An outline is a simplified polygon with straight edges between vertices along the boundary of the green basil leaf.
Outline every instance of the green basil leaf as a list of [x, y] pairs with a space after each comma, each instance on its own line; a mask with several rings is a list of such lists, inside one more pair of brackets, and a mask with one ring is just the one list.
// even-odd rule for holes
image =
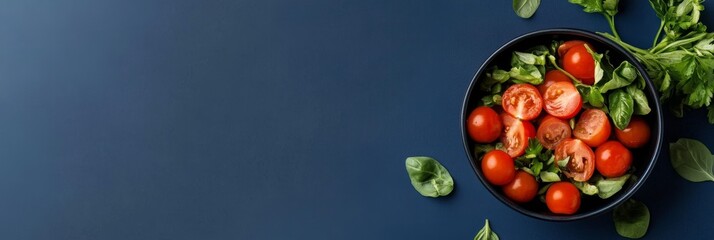
[[519, 83], [529, 83], [535, 85], [540, 85], [543, 81], [543, 75], [538, 67], [534, 65], [522, 65], [513, 67], [509, 73], [514, 82]]
[[540, 171], [539, 178], [540, 178], [542, 182], [557, 182], [561, 181], [561, 180], [558, 174], [552, 172], [546, 171], [542, 171], [541, 173]]
[[499, 238], [497, 234], [491, 230], [488, 219], [487, 220], [486, 218], [484, 227], [481, 229], [479, 231], [474, 238], [474, 240], [499, 240]]
[[706, 146], [697, 140], [683, 138], [675, 142], [670, 144], [670, 157], [671, 163], [675, 171], [682, 177], [689, 181], [693, 182], [714, 181], [714, 174], [713, 170], [714, 164], [714, 157]]
[[644, 92], [640, 89], [633, 85], [631, 85], [626, 88], [626, 92], [631, 96], [632, 96], [634, 103], [634, 114], [641, 115], [646, 115], [650, 113], [651, 112], [651, 108], [649, 106], [647, 98]]
[[632, 64], [624, 60], [617, 68], [615, 68], [611, 78], [603, 84], [601, 85], [600, 89], [603, 94], [609, 91], [630, 85], [638, 77], [637, 70]]
[[540, 4], [540, 0], [514, 0], [513, 3], [513, 9], [514, 11], [519, 17], [524, 18], [530, 18], [535, 13], [538, 8]]
[[603, 54], [598, 54], [600, 53], [594, 52], [587, 44], [585, 45], [584, 45], [586, 49], [591, 55], [592, 56], [595, 63], [594, 71], [594, 83], [596, 84], [601, 81], [604, 75], [604, 71], [602, 65], [604, 65], [600, 62], [602, 62]]
[[598, 190], [597, 186], [591, 184], [587, 182], [580, 182], [574, 181], [573, 184], [584, 194], [593, 196], [592, 195], [598, 194], [599, 190]]
[[629, 95], [624, 91], [620, 89], [617, 89], [609, 95], [609, 107], [610, 115], [612, 119], [615, 126], [619, 129], [625, 129], [629, 123], [631, 119], [632, 115], [634, 111], [634, 102], [633, 97]]
[[647, 232], [650, 220], [650, 214], [647, 206], [640, 202], [633, 199], [629, 199], [622, 204], [616, 207], [613, 212], [613, 220], [617, 233], [621, 236], [635, 239], [643, 237]]
[[408, 175], [414, 188], [423, 196], [432, 197], [446, 196], [454, 189], [454, 182], [447, 169], [436, 160], [432, 158], [423, 156], [419, 156], [417, 157], [408, 157], [405, 164]]
[[625, 175], [615, 178], [603, 179], [596, 181], [595, 185], [598, 190], [598, 196], [603, 199], [607, 199], [615, 194], [620, 191], [625, 183], [631, 175], [626, 173]]

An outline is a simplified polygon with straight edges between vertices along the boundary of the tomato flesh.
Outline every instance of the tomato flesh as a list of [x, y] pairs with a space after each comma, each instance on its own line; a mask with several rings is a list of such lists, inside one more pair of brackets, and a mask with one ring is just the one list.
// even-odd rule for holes
[[571, 138], [571, 128], [569, 124], [565, 121], [555, 117], [547, 115], [543, 120], [539, 126], [536, 134], [537, 138], [544, 147], [548, 149], [553, 149], [562, 141], [566, 139]]
[[615, 133], [618, 140], [625, 146], [629, 148], [639, 148], [643, 146], [648, 143], [650, 136], [650, 128], [647, 122], [643, 119], [634, 115], [626, 128], [622, 130], [615, 128]]
[[551, 70], [546, 73], [546, 74], [544, 78], [544, 82], [537, 86], [540, 94], [544, 96], [545, 92], [549, 86], [557, 82], [568, 82], [572, 83], [571, 79], [569, 77], [559, 70]]
[[502, 97], [502, 106], [506, 112], [519, 119], [524, 120], [532, 120], [539, 116], [543, 107], [543, 101], [537, 88], [529, 84], [521, 83], [523, 84], [515, 84], [509, 87], [504, 93]]
[[503, 186], [502, 189], [505, 195], [510, 199], [516, 202], [523, 203], [531, 201], [537, 194], [538, 188], [538, 183], [535, 178], [535, 177], [522, 170], [517, 171], [513, 181]]
[[507, 153], [512, 157], [517, 157], [523, 154], [528, 146], [528, 139], [535, 137], [536, 132], [533, 124], [527, 121], [523, 121], [516, 118], [507, 113], [502, 113], [501, 115], [502, 121], [504, 125], [504, 129], [501, 135], [501, 140]]
[[550, 211], [557, 214], [574, 214], [580, 208], [581, 198], [579, 190], [570, 182], [556, 182], [549, 187], [546, 193], [546, 204]]
[[611, 128], [612, 128], [606, 113], [604, 111], [597, 109], [588, 109], [582, 113], [573, 130], [573, 136], [581, 140], [591, 147], [596, 147], [608, 140], [611, 133]]
[[597, 148], [595, 152], [596, 160], [596, 167], [598, 172], [602, 175], [609, 178], [614, 177], [619, 177], [625, 174], [630, 168], [632, 161], [632, 155], [630, 151], [618, 141], [608, 141]]
[[496, 112], [491, 107], [482, 106], [473, 110], [468, 119], [467, 124], [467, 130], [471, 138], [475, 141], [479, 143], [489, 143], [494, 141], [498, 139], [502, 130], [503, 126], [500, 118]]
[[585, 84], [592, 85], [594, 82], [595, 62], [592, 55], [587, 51], [584, 44], [572, 46], [564, 55], [562, 61], [563, 69]]
[[595, 169], [595, 155], [590, 147], [582, 141], [578, 139], [566, 139], [559, 143], [555, 151], [555, 160], [560, 161], [569, 158], [568, 164], [564, 167], [561, 167], [561, 171], [564, 173], [566, 177], [571, 178], [576, 181], [580, 181], [581, 182], [589, 180], [592, 176]]
[[492, 150], [484, 155], [483, 159], [481, 161], [481, 166], [483, 174], [485, 178], [489, 183], [500, 186], [507, 184], [512, 181], [515, 175], [516, 170], [515, 169], [514, 161], [507, 153], [500, 150]]
[[557, 82], [548, 87], [543, 97], [545, 104], [545, 111], [551, 115], [563, 119], [570, 119], [580, 112], [582, 105], [582, 98], [579, 92], [571, 82]]

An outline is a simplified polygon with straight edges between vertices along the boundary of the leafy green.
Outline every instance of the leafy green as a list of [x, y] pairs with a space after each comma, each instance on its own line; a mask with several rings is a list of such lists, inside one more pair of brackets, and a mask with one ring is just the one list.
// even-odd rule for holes
[[609, 92], [608, 91], [631, 85], [636, 78], [638, 77], [636, 68], [628, 61], [623, 61], [613, 72], [611, 79], [608, 80], [601, 84], [597, 85], [602, 87], [600, 87], [600, 91], [603, 93]]
[[616, 207], [613, 212], [613, 220], [617, 233], [621, 236], [636, 239], [643, 237], [647, 232], [650, 220], [650, 214], [646, 205], [633, 199], [629, 199], [622, 204]]
[[488, 218], [487, 220], [486, 218], [484, 227], [481, 229], [479, 231], [474, 238], [474, 240], [499, 240], [499, 238], [497, 234], [491, 230]]
[[542, 171], [541, 173], [540, 171], [539, 178], [540, 178], [542, 182], [556, 182], [561, 181], [561, 179], [558, 174], [553, 172], [547, 171]]
[[423, 196], [432, 197], [446, 196], [454, 189], [454, 182], [447, 169], [436, 160], [432, 158], [423, 156], [418, 156], [416, 157], [408, 157], [405, 164], [408, 175], [414, 188]]
[[535, 13], [538, 8], [540, 4], [540, 0], [514, 0], [513, 3], [513, 9], [518, 16], [522, 18], [529, 18]]
[[713, 170], [714, 164], [714, 157], [706, 146], [702, 143], [696, 140], [684, 138], [680, 138], [677, 142], [670, 143], [670, 158], [672, 166], [679, 175], [689, 181], [693, 182], [714, 181], [714, 174]]
[[615, 126], [619, 129], [625, 129], [629, 123], [631, 119], [632, 115], [634, 111], [634, 101], [632, 96], [627, 94], [626, 92], [620, 89], [618, 89], [609, 94], [609, 107], [610, 115], [612, 119]]
[[580, 182], [574, 181], [573, 183], [583, 194], [590, 195], [594, 195], [599, 193], [599, 189], [597, 188], [598, 187], [587, 182]]
[[626, 90], [627, 94], [631, 96], [632, 96], [634, 103], [634, 114], [639, 115], [646, 115], [650, 113], [651, 111], [647, 98], [644, 92], [636, 86], [635, 85], [631, 85], [626, 88]]
[[583, 11], [590, 13], [602, 13], [604, 10], [603, 5], [603, 1], [601, 0], [569, 0], [570, 3], [572, 3], [580, 5], [580, 6], [584, 7]]
[[631, 175], [626, 173], [625, 175], [618, 177], [614, 178], [602, 179], [598, 179], [595, 184], [598, 190], [597, 194], [601, 199], [606, 199], [612, 196], [621, 190], [624, 185]]

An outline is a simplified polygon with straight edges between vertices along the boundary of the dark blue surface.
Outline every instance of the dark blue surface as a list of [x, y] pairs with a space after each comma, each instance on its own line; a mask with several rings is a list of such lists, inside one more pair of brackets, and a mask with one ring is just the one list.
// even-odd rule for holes
[[[462, 149], [459, 120], [461, 101], [475, 70], [495, 49], [513, 37], [539, 28], [568, 27], [607, 32], [608, 27], [602, 16], [583, 13], [580, 8], [563, 1], [545, 1], [532, 20], [516, 18], [509, 1], [316, 0], [294, 1], [161, 0], [106, 1], [5, 0], [0, 3], [0, 186], [0, 239], [472, 239], [487, 217], [502, 239], [553, 238], [611, 239], [617, 237], [609, 214], [571, 223], [546, 222], [520, 215], [492, 197], [476, 178]], [[714, 213], [712, 183], [688, 183], [673, 172], [666, 149], [651, 177], [635, 197], [648, 205], [653, 218], [647, 238], [705, 239], [710, 230], [710, 216]], [[421, 197], [409, 184], [403, 160], [410, 155], [428, 155], [437, 158], [450, 170], [457, 184], [452, 196], [436, 199]], [[626, 1], [617, 20], [620, 32], [627, 41], [643, 47], [650, 44], [659, 23], [646, 1]], [[684, 120], [667, 119], [667, 143], [683, 136], [701, 139], [713, 149], [712, 126], [706, 124], [703, 112], [688, 113]], [[708, 2], [704, 17], [711, 27], [714, 3]]]

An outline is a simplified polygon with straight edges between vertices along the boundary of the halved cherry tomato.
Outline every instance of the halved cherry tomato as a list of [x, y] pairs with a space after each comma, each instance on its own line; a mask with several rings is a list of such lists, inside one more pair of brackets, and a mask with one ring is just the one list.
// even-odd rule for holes
[[578, 40], [571, 40], [563, 43], [559, 46], [557, 50], [558, 52], [558, 56], [561, 57], [569, 50], [574, 46], [580, 45], [587, 44], [588, 46], [591, 50], [595, 51], [595, 49], [588, 43], [584, 41]]
[[588, 51], [583, 44], [573, 46], [566, 52], [562, 58], [563, 69], [585, 84], [592, 85], [594, 82], [595, 62], [592, 55]]
[[504, 126], [504, 130], [501, 136], [501, 140], [507, 153], [512, 157], [517, 157], [523, 154], [528, 146], [528, 139], [535, 137], [536, 132], [533, 124], [528, 121], [523, 121], [516, 118], [507, 113], [502, 113], [501, 118]]
[[480, 106], [473, 110], [469, 116], [467, 123], [467, 130], [471, 138], [477, 142], [482, 143], [489, 143], [494, 141], [499, 138], [503, 127], [501, 120], [497, 113], [492, 108], [484, 106]]
[[541, 113], [543, 106], [543, 102], [540, 94], [536, 88], [532, 85], [523, 83], [524, 84], [515, 84], [509, 87], [504, 93], [502, 97], [502, 106], [506, 112], [519, 119], [524, 120], [531, 120], [536, 118]]
[[557, 182], [551, 185], [548, 189], [546, 193], [546, 204], [550, 211], [557, 214], [571, 214], [575, 213], [580, 208], [581, 198], [579, 190], [571, 183], [562, 181], [563, 182]]
[[566, 139], [571, 138], [571, 128], [569, 124], [564, 120], [554, 117], [548, 114], [542, 121], [538, 128], [536, 135], [538, 139], [543, 146], [548, 149], [552, 149], [556, 147], [560, 142]]
[[563, 119], [570, 119], [580, 112], [582, 105], [582, 98], [579, 92], [571, 82], [557, 82], [548, 87], [543, 97], [545, 104], [545, 111], [551, 115]]
[[581, 140], [591, 147], [596, 147], [605, 142], [609, 137], [611, 133], [611, 125], [605, 112], [598, 109], [588, 109], [582, 113], [574, 128], [573, 133], [574, 137]]
[[632, 155], [630, 151], [618, 141], [608, 141], [597, 148], [595, 152], [596, 161], [595, 164], [599, 173], [606, 177], [618, 177], [624, 175], [630, 168], [632, 160]]
[[591, 148], [582, 141], [578, 139], [566, 139], [559, 143], [555, 151], [555, 160], [560, 161], [569, 157], [569, 161], [565, 167], [560, 170], [568, 177], [576, 181], [587, 181], [592, 177], [595, 167], [595, 156]]
[[650, 128], [645, 120], [637, 116], [633, 116], [630, 122], [626, 128], [622, 130], [615, 128], [615, 133], [617, 138], [621, 143], [629, 148], [638, 148], [643, 146], [649, 141], [650, 135]]
[[539, 94], [544, 95], [548, 87], [554, 83], [559, 82], [570, 82], [572, 83], [571, 79], [568, 77], [562, 72], [558, 70], [551, 70], [546, 73], [546, 74], [544, 78], [544, 82], [539, 85], [538, 86]]
[[538, 190], [538, 183], [535, 178], [535, 177], [522, 170], [517, 171], [513, 180], [509, 183], [503, 186], [502, 189], [505, 195], [510, 199], [516, 202], [523, 203], [531, 201], [537, 194]]
[[492, 150], [484, 155], [481, 164], [482, 171], [484, 176], [489, 183], [500, 186], [510, 183], [513, 179], [515, 175], [516, 170], [515, 169], [514, 160], [506, 153], [500, 150]]

